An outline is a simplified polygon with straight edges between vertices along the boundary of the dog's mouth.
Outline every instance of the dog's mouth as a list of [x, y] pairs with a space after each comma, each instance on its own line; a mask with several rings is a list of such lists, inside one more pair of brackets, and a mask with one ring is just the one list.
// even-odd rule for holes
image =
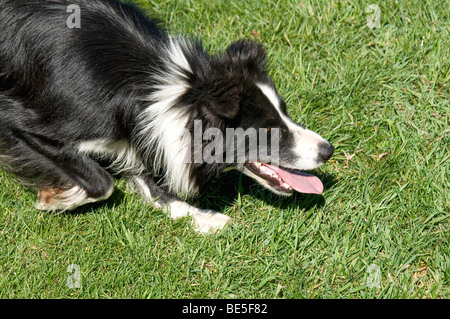
[[248, 175], [254, 175], [255, 179], [275, 192], [284, 195], [288, 195], [292, 194], [294, 190], [301, 193], [312, 194], [322, 194], [324, 188], [320, 179], [316, 176], [295, 170], [280, 167], [264, 163], [258, 162], [246, 163], [243, 165], [251, 174]]

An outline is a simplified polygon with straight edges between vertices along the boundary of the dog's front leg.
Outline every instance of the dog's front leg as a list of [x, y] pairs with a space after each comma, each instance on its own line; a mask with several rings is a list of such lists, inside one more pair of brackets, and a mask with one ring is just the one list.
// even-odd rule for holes
[[226, 225], [231, 223], [231, 218], [218, 212], [212, 210], [200, 209], [188, 204], [176, 196], [170, 194], [162, 188], [158, 186], [150, 176], [146, 175], [139, 176], [131, 177], [130, 181], [139, 194], [148, 202], [152, 202], [153, 206], [164, 209], [166, 209], [170, 217], [174, 219], [190, 216], [192, 219], [195, 230], [204, 233], [213, 233], [221, 229]]

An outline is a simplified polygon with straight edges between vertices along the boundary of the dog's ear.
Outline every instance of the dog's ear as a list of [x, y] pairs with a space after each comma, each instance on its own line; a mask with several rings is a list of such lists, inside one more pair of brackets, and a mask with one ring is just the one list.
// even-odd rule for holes
[[265, 71], [266, 63], [266, 56], [263, 46], [253, 41], [245, 40], [240, 40], [231, 44], [227, 49], [224, 54], [217, 59], [213, 67], [214, 70], [212, 78], [204, 78], [197, 90], [197, 95], [201, 100], [202, 109], [222, 118], [229, 119], [234, 119], [239, 112], [242, 98], [245, 90], [244, 88], [248, 75], [255, 75]]
[[240, 40], [231, 44], [226, 51], [226, 55], [230, 62], [234, 65], [246, 68], [250, 70], [264, 71], [266, 67], [267, 59], [265, 51], [261, 44], [248, 40]]
[[226, 119], [234, 119], [239, 112], [241, 97], [240, 83], [236, 83], [231, 79], [223, 78], [221, 79], [212, 80], [203, 90], [204, 92], [201, 103], [205, 111]]

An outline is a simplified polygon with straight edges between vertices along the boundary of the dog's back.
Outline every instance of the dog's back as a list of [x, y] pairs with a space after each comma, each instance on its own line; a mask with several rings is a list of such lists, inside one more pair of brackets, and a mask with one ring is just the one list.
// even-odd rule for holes
[[136, 100], [137, 92], [144, 87], [149, 94], [148, 75], [145, 71], [161, 68], [160, 49], [167, 44], [167, 39], [155, 21], [148, 19], [133, 7], [114, 0], [102, 1], [93, 0], [77, 1], [80, 6], [80, 28], [69, 28], [68, 21], [72, 12], [67, 10], [74, 1], [6, 0], [0, 2], [0, 77], [0, 161], [4, 168], [15, 174], [28, 184], [38, 186], [68, 183], [55, 165], [55, 157], [65, 156], [61, 150], [75, 152], [70, 148], [80, 141], [96, 139], [117, 140], [128, 137], [135, 117], [146, 102]]

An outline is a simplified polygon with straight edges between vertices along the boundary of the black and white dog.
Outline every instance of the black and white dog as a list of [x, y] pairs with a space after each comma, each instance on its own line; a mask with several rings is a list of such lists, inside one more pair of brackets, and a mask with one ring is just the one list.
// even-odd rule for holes
[[[17, 176], [21, 182], [38, 190], [37, 209], [53, 211], [73, 209], [81, 205], [106, 199], [113, 193], [114, 182], [111, 174], [119, 173], [126, 177], [143, 197], [154, 205], [164, 209], [174, 218], [191, 215], [197, 230], [205, 232], [221, 228], [231, 220], [221, 213], [192, 207], [180, 198], [196, 196], [211, 179], [230, 168], [238, 169], [274, 192], [283, 195], [288, 195], [295, 191], [320, 194], [324, 187], [317, 177], [298, 171], [315, 169], [330, 158], [334, 150], [333, 146], [317, 134], [295, 123], [287, 116], [285, 104], [265, 71], [266, 55], [261, 45], [251, 41], [236, 41], [222, 55], [212, 56], [205, 52], [200, 42], [181, 37], [169, 38], [155, 20], [148, 18], [133, 6], [116, 0], [0, 0], [0, 164], [7, 171]], [[201, 134], [209, 128], [215, 128], [224, 133], [230, 128], [263, 129], [271, 138], [277, 128], [278, 164], [260, 158], [249, 160], [249, 147], [244, 148], [245, 161], [220, 161], [194, 160], [194, 156], [208, 146], [207, 139], [194, 146], [194, 132], [199, 121], [201, 125]]]

